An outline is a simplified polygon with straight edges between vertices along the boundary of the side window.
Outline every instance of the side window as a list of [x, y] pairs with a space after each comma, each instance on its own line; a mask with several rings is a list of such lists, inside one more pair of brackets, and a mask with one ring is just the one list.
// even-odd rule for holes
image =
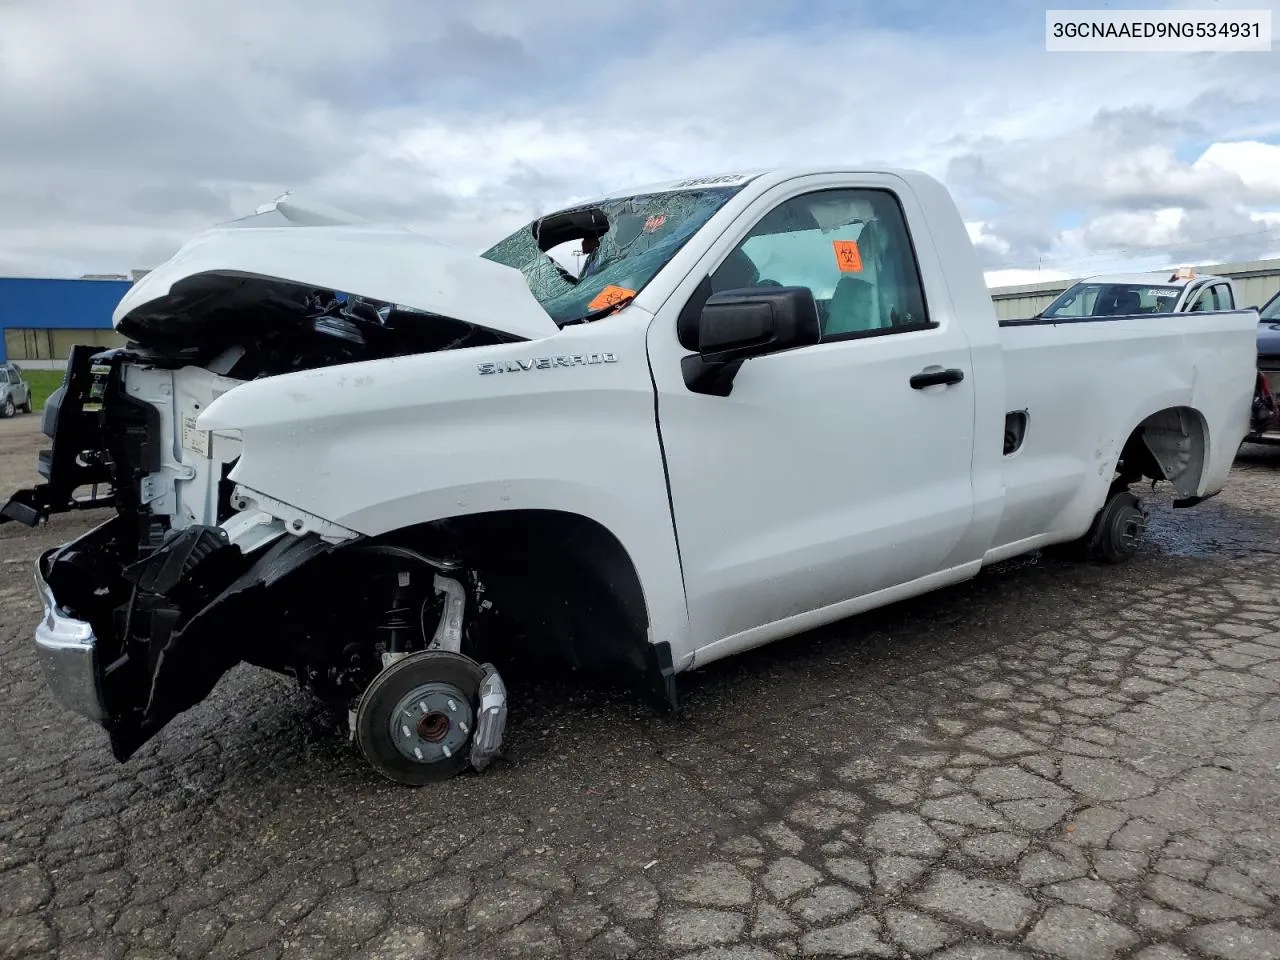
[[924, 294], [913, 248], [901, 208], [894, 194], [880, 189], [823, 190], [787, 200], [764, 216], [710, 277], [712, 291], [767, 286], [804, 286], [812, 290], [821, 317], [823, 341], [930, 327]]
[[1062, 315], [1083, 317], [1092, 316], [1101, 288], [1092, 285], [1076, 296], [1071, 306], [1064, 310]]
[[1233, 295], [1230, 285], [1226, 284], [1219, 284], [1215, 286], [1216, 294], [1216, 309], [1221, 310], [1235, 310], [1235, 305]]
[[1214, 288], [1206, 287], [1196, 297], [1190, 308], [1190, 312], [1212, 311], [1216, 309], [1215, 305]]
[[[1081, 317], [1092, 316], [1097, 301], [1102, 288], [1095, 284], [1088, 285], [1080, 284], [1066, 290], [1047, 305], [1042, 313], [1049, 315], [1049, 306], [1058, 301], [1057, 307], [1052, 311], [1052, 317]], [[1063, 295], [1068, 298], [1062, 300]]]

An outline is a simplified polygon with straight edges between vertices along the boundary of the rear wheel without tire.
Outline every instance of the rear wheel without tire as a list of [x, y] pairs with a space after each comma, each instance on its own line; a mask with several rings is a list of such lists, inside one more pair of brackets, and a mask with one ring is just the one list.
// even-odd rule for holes
[[361, 696], [356, 718], [356, 740], [364, 757], [380, 774], [403, 784], [418, 786], [443, 780], [462, 772], [469, 764], [469, 750], [476, 723], [479, 690], [485, 674], [479, 663], [461, 654], [444, 651], [423, 651], [407, 655], [380, 672]]
[[32, 413], [32, 403], [29, 397], [28, 400], [22, 404], [21, 409], [23, 413], [28, 414]]
[[1129, 559], [1136, 554], [1147, 526], [1148, 512], [1140, 500], [1126, 489], [1113, 493], [1096, 518], [1086, 539], [1090, 556], [1107, 563], [1118, 563]]

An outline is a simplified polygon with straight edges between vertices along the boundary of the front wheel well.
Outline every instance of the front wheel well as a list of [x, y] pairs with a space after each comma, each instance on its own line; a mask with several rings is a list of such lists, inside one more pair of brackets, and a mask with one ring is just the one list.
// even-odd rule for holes
[[1192, 498], [1196, 496], [1208, 456], [1208, 431], [1203, 416], [1191, 407], [1170, 407], [1152, 414], [1135, 427], [1123, 445], [1116, 469], [1118, 484], [1127, 486], [1144, 478], [1169, 481], [1182, 498]]
[[482, 626], [476, 631], [477, 643], [504, 659], [553, 659], [573, 669], [625, 674], [667, 705], [674, 703], [674, 686], [669, 647], [650, 643], [649, 614], [640, 577], [624, 545], [603, 524], [582, 515], [552, 510], [512, 510], [466, 515], [402, 529], [376, 538], [378, 542], [397, 543], [472, 569], [480, 589]]

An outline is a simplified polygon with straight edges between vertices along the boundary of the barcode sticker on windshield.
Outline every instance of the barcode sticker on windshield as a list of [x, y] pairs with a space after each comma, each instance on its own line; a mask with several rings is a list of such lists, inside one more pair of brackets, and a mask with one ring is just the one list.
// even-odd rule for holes
[[861, 272], [863, 267], [859, 249], [856, 241], [850, 240], [838, 240], [832, 242], [838, 266], [841, 272]]
[[196, 417], [183, 417], [181, 442], [182, 448], [206, 458], [210, 456], [210, 436], [209, 432], [196, 429]]

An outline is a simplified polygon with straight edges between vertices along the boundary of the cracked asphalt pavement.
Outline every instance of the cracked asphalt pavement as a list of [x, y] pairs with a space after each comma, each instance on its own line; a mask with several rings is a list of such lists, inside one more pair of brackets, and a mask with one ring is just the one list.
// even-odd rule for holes
[[[684, 958], [877, 957], [1266, 960], [1280, 954], [1280, 452], [1245, 448], [1225, 494], [1193, 510], [1174, 511], [1156, 495], [1149, 538], [1139, 558], [1114, 569], [1037, 556], [1002, 564], [969, 583], [740, 656], [686, 678], [682, 716], [660, 717], [620, 691], [561, 678], [510, 677], [514, 708], [504, 757], [487, 772], [416, 791], [383, 781], [365, 767], [326, 712], [282, 678], [242, 667], [126, 764], [115, 764], [97, 727], [58, 708], [47, 694], [29, 644], [37, 609], [28, 569], [39, 551], [87, 528], [91, 518], [59, 519], [41, 531], [0, 527], [0, 958]], [[28, 479], [34, 427], [0, 429], [0, 477], [9, 487]]]

